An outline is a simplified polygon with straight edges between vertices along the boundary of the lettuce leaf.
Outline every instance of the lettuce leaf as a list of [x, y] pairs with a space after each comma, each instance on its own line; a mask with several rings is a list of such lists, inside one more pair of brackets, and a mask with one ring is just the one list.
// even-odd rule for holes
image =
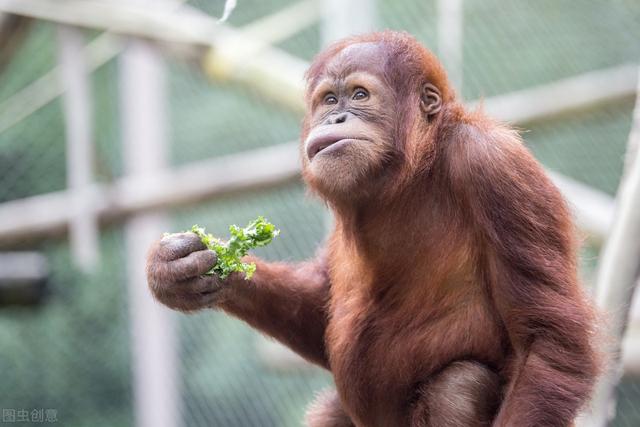
[[210, 249], [216, 252], [217, 256], [217, 262], [206, 274], [211, 275], [216, 274], [222, 279], [226, 278], [233, 272], [244, 272], [246, 281], [250, 279], [254, 273], [256, 269], [255, 263], [244, 263], [240, 259], [247, 254], [250, 249], [265, 246], [271, 242], [280, 232], [274, 225], [270, 223], [263, 217], [259, 216], [258, 218], [250, 222], [244, 229], [232, 224], [229, 228], [230, 236], [226, 241], [221, 240], [206, 232], [205, 228], [197, 225], [193, 225], [190, 231], [198, 235], [203, 243]]

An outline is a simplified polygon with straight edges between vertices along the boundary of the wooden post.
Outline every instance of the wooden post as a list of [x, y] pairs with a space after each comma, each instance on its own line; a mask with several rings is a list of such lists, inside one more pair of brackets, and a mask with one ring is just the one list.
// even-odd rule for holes
[[[593, 403], [593, 413], [584, 424], [596, 427], [604, 427], [614, 418], [616, 406], [615, 389], [623, 373], [620, 361], [621, 342], [627, 327], [630, 309], [640, 272], [640, 220], [638, 216], [640, 209], [640, 152], [634, 151], [634, 158], [629, 158], [625, 174], [618, 190], [616, 210], [612, 229], [601, 253], [596, 285], [596, 299], [598, 306], [607, 313], [609, 330], [607, 332], [616, 339], [608, 354], [615, 355], [610, 368], [599, 383]], [[635, 139], [640, 137], [640, 113], [640, 96], [636, 100], [636, 111], [628, 146], [632, 151], [639, 143]], [[640, 83], [637, 91], [640, 95]]]
[[93, 146], [92, 109], [89, 68], [84, 53], [84, 38], [81, 29], [58, 25], [59, 60], [61, 85], [63, 89], [63, 102], [67, 141], [66, 150], [67, 185], [72, 196], [71, 205], [67, 207], [73, 214], [69, 225], [70, 231], [69, 236], [73, 259], [79, 268], [86, 272], [92, 271], [97, 263], [99, 254], [99, 234], [97, 218], [94, 209], [91, 187], [93, 179]]
[[348, 36], [370, 32], [376, 29], [377, 23], [377, 9], [375, 0], [352, 0], [348, 1], [336, 0], [324, 0], [322, 4], [322, 13], [323, 17], [321, 29], [321, 38], [323, 46]]
[[463, 23], [464, 19], [463, 0], [438, 0], [438, 54], [448, 73], [450, 80], [460, 97], [462, 99], [463, 77]]
[[[129, 300], [132, 330], [132, 353], [134, 404], [137, 427], [173, 427], [179, 425], [179, 406], [181, 397], [178, 388], [177, 355], [178, 347], [172, 313], [153, 300], [147, 285], [145, 271], [146, 254], [152, 241], [161, 237], [162, 233], [168, 229], [168, 221], [163, 213], [155, 211], [138, 213], [127, 220], [125, 227], [129, 283]], [[125, 171], [129, 177], [150, 177], [162, 171], [166, 164], [166, 85], [163, 62], [158, 51], [149, 43], [142, 40], [130, 39], [120, 59], [120, 79], [121, 117]]]

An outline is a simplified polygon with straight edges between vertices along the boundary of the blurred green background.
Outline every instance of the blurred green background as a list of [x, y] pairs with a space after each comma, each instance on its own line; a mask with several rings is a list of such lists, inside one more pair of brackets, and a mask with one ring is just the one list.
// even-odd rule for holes
[[[52, 266], [52, 290], [46, 302], [38, 308], [5, 308], [0, 311], [0, 408], [57, 408], [59, 422], [66, 426], [124, 426], [133, 424], [129, 322], [125, 268], [123, 228], [117, 223], [102, 229], [100, 269], [94, 274], [86, 275], [74, 269], [67, 240], [52, 239], [15, 245], [8, 249], [35, 249], [46, 253]], [[640, 2], [634, 0], [605, 2], [557, 0], [524, 1], [470, 0], [464, 1], [464, 98], [469, 100], [501, 94], [624, 63], [637, 63], [640, 58]], [[278, 371], [266, 365], [257, 347], [256, 333], [240, 322], [219, 313], [211, 312], [179, 317], [183, 425], [191, 426], [300, 426], [306, 404], [332, 381], [327, 374], [313, 367]], [[209, 81], [197, 65], [181, 63], [169, 57], [171, 165], [175, 165], [297, 139], [301, 117], [263, 99], [248, 89]], [[525, 143], [546, 166], [614, 196], [620, 178], [635, 99], [631, 98], [523, 126]], [[260, 254], [269, 259], [299, 260], [311, 256], [327, 230], [323, 205], [307, 196], [302, 183], [294, 182], [272, 189], [227, 196], [171, 211], [172, 230], [186, 229], [194, 223], [205, 224], [210, 232], [225, 234], [229, 223], [243, 224], [262, 213], [283, 230], [280, 238]], [[66, 188], [64, 117], [58, 98], [23, 121], [0, 134], [0, 203]], [[92, 74], [95, 116], [96, 167], [99, 181], [109, 182], [122, 175], [117, 63], [113, 59]], [[0, 104], [56, 65], [55, 26], [37, 21], [26, 40], [0, 75]], [[417, 0], [378, 0], [379, 28], [407, 30], [436, 51], [436, 2]], [[285, 0], [240, 0], [229, 21], [233, 25], [243, 25], [293, 2]], [[621, 389], [620, 412], [616, 426], [640, 426], [640, 386], [632, 379], [626, 379]], [[321, 48], [318, 24], [279, 44], [285, 50], [309, 61]], [[217, 17], [223, 9], [222, 0], [198, 0], [189, 3]], [[586, 247], [583, 258], [585, 281], [589, 283], [598, 249]]]

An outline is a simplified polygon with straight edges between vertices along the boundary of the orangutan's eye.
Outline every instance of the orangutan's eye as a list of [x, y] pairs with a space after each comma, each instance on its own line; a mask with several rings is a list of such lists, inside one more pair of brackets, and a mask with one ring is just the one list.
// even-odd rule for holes
[[337, 104], [338, 100], [336, 96], [334, 94], [330, 93], [324, 96], [323, 103], [326, 105], [330, 105]]
[[363, 88], [356, 88], [356, 89], [352, 97], [353, 100], [366, 100], [369, 96], [368, 92]]

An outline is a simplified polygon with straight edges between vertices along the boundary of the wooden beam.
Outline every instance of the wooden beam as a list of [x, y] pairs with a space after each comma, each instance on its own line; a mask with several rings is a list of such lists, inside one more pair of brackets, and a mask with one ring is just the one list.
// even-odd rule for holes
[[626, 64], [612, 68], [589, 72], [584, 74], [531, 88], [492, 97], [484, 101], [480, 100], [469, 103], [470, 107], [484, 106], [484, 110], [490, 115], [506, 122], [520, 124], [545, 119], [600, 104], [634, 96], [638, 77], [637, 64]]
[[[302, 112], [304, 108], [302, 97], [304, 86], [302, 75], [309, 64], [281, 50], [267, 45], [300, 29], [298, 24], [285, 24], [284, 17], [311, 15], [306, 22], [312, 22], [317, 11], [307, 4], [293, 6], [286, 13], [282, 12], [277, 19], [268, 20], [257, 26], [246, 35], [241, 31], [217, 23], [215, 19], [191, 7], [179, 6], [179, 2], [160, 1], [153, 9], [142, 9], [134, 4], [88, 0], [67, 0], [63, 2], [48, 0], [0, 0], [0, 11], [18, 14], [56, 22], [101, 29], [165, 41], [209, 46], [210, 50], [204, 61], [205, 70], [216, 79], [229, 80], [247, 86], [297, 112]], [[631, 96], [635, 93], [636, 65], [632, 64], [597, 71], [528, 89], [469, 103], [472, 108], [482, 103], [489, 114], [503, 121], [520, 124]], [[13, 123], [12, 114], [6, 115], [0, 105], [0, 131], [5, 129], [1, 117], [8, 116]], [[262, 30], [273, 35], [274, 39], [258, 37]], [[291, 28], [286, 30], [275, 31], [274, 27]]]
[[[178, 343], [174, 314], [154, 300], [148, 288], [145, 267], [148, 248], [169, 226], [169, 220], [165, 212], [157, 210], [152, 212], [139, 211], [127, 218], [124, 225], [129, 310], [131, 319], [131, 340], [133, 403], [136, 427], [175, 427], [180, 425], [180, 407]], [[123, 159], [126, 176], [130, 179], [147, 179], [166, 169], [168, 151], [167, 130], [167, 84], [165, 65], [160, 51], [148, 41], [137, 39], [127, 40], [125, 49], [120, 58], [119, 64]], [[136, 0], [143, 5], [152, 6], [148, 0]]]
[[273, 47], [258, 39], [245, 36], [242, 31], [226, 28], [218, 28], [218, 35], [217, 39], [203, 59], [203, 66], [205, 71], [210, 77], [219, 81], [230, 82], [252, 89], [266, 98], [273, 100], [288, 109], [303, 114], [305, 106], [303, 96], [305, 86], [303, 76], [308, 66], [307, 62], [284, 51]]
[[[626, 375], [630, 375], [640, 377], [640, 323], [631, 320], [621, 344], [621, 354], [622, 370]], [[634, 311], [638, 312], [637, 307]]]
[[[148, 176], [128, 177], [120, 179], [110, 186], [94, 184], [86, 202], [94, 206], [95, 213], [104, 221], [143, 211], [187, 204], [226, 194], [273, 186], [298, 179], [300, 170], [297, 143], [293, 142], [254, 150], [249, 153], [240, 153], [197, 162], [170, 170], [164, 170]], [[72, 196], [69, 191], [59, 191], [0, 204], [0, 242], [4, 243], [51, 234], [65, 232], [71, 219], [69, 208]]]
[[359, 34], [367, 33], [375, 30], [378, 24], [377, 7], [377, 0], [352, 0], [348, 1], [338, 0], [322, 0], [320, 3], [322, 8], [321, 35], [321, 43], [324, 48], [331, 43], [346, 37]]
[[[607, 343], [607, 354], [614, 355], [610, 369], [599, 382], [593, 403], [594, 412], [591, 423], [595, 427], [605, 427], [612, 418], [610, 409], [616, 398], [616, 387], [622, 374], [622, 365], [620, 361], [620, 345], [629, 323], [629, 313], [640, 275], [640, 222], [637, 217], [640, 210], [640, 153], [636, 151], [634, 158], [630, 159], [626, 173], [619, 187], [614, 221], [599, 259], [596, 286], [596, 301], [600, 309], [607, 313], [607, 335], [617, 340]], [[639, 143], [633, 139], [640, 138], [640, 119], [640, 115], [636, 114], [629, 140], [629, 148]], [[640, 97], [636, 97], [636, 110], [640, 109]], [[640, 95], [640, 83], [637, 91]]]
[[[135, 177], [123, 178], [110, 186], [94, 185], [88, 201], [93, 204], [98, 215], [105, 220], [145, 210], [188, 204], [225, 194], [272, 186], [298, 179], [300, 170], [297, 141], [198, 162], [170, 170], [166, 170], [147, 177]], [[70, 193], [62, 191], [3, 203], [0, 207], [0, 241], [9, 241], [50, 232], [59, 232], [65, 229], [70, 219], [69, 206]], [[612, 198], [585, 185], [552, 172], [551, 176], [574, 209], [578, 223], [597, 239], [602, 239], [608, 230], [613, 209]], [[244, 171], [241, 175], [238, 170]]]
[[94, 177], [93, 122], [93, 109], [91, 93], [90, 73], [86, 58], [83, 54], [84, 36], [81, 29], [60, 25], [58, 29], [59, 59], [61, 84], [65, 90], [62, 99], [63, 103], [66, 134], [66, 157], [67, 185], [72, 199], [68, 208], [71, 212], [72, 218], [69, 229], [70, 243], [74, 262], [82, 270], [88, 273], [93, 271], [99, 259], [99, 230], [92, 203], [88, 203], [88, 197]]
[[[0, 104], [0, 134], [18, 123], [48, 104], [62, 94], [66, 89], [61, 82], [61, 67], [57, 66]], [[87, 72], [92, 72], [120, 53], [120, 41], [116, 38], [109, 34], [99, 36], [85, 47], [83, 52], [77, 52], [87, 58]]]
[[[192, 7], [184, 5], [184, 0], [154, 0], [154, 8], [149, 8], [139, 2], [117, 2], [102, 0], [0, 0], [0, 11], [7, 13], [74, 26], [107, 31], [118, 34], [167, 42], [210, 46], [219, 38], [225, 39], [229, 34], [224, 31], [230, 28], [211, 16], [207, 15]], [[271, 15], [258, 19], [245, 27], [246, 32], [245, 37], [255, 39], [263, 44], [268, 44], [272, 41], [285, 39], [314, 23], [319, 17], [319, 10], [314, 0], [305, 0], [293, 4]]]
[[463, 0], [438, 0], [437, 5], [438, 19], [437, 23], [438, 37], [437, 41], [438, 45], [438, 54], [449, 75], [449, 79], [460, 97], [462, 99], [463, 77], [463, 46], [464, 40], [463, 36], [464, 8], [464, 4]]
[[72, 26], [109, 31], [115, 33], [169, 42], [192, 44], [207, 44], [207, 39], [202, 37], [209, 32], [203, 32], [202, 21], [192, 22], [192, 26], [184, 25], [184, 21], [188, 17], [181, 16], [182, 10], [180, 1], [161, 0], [154, 1], [153, 7], [149, 7], [137, 2], [131, 2], [95, 0], [0, 0], [0, 11], [8, 13]]
[[239, 29], [244, 37], [250, 39], [259, 40], [266, 45], [276, 43], [287, 39], [316, 23], [320, 18], [320, 9], [317, 0], [301, 0], [273, 13], [257, 19]]
[[614, 200], [610, 195], [561, 174], [551, 171], [547, 171], [554, 183], [560, 190], [574, 213], [575, 220], [578, 227], [585, 232], [592, 242], [600, 245], [610, 229], [614, 211]]
[[[189, 40], [164, 34], [164, 41], [191, 43], [195, 45], [209, 47], [203, 52], [209, 52], [203, 60], [204, 67], [214, 77], [226, 80], [235, 80], [255, 87], [266, 96], [276, 99], [282, 99], [282, 103], [299, 112], [303, 108], [301, 95], [303, 86], [301, 77], [306, 66], [304, 62], [276, 49], [269, 48], [269, 44], [284, 40], [317, 20], [319, 16], [317, 5], [311, 0], [305, 0], [250, 23], [238, 30], [234, 30], [219, 24], [212, 18], [192, 8], [182, 7], [180, 14], [168, 15], [161, 11], [170, 8], [166, 5], [154, 19], [146, 16], [154, 14], [156, 9], [145, 9], [146, 15], [132, 5], [119, 14], [127, 25], [139, 18], [149, 19], [153, 22], [160, 22], [164, 19], [171, 21], [162, 26], [168, 34], [173, 27], [184, 28], [192, 35]], [[5, 101], [0, 106], [0, 133], [17, 124], [52, 101], [63, 93], [64, 89], [59, 83], [60, 68], [56, 67]], [[94, 71], [121, 52], [122, 44], [119, 37], [111, 33], [103, 33], [85, 47], [84, 54], [88, 59], [89, 70]], [[28, 0], [34, 6], [40, 7], [38, 14], [41, 18], [56, 22], [69, 22], [75, 0], [55, 3], [55, 8], [49, 8], [50, 0]], [[111, 21], [109, 16], [101, 16], [97, 10], [84, 26], [96, 20], [102, 24], [96, 28], [112, 31], [120, 30], [126, 35], [128, 28]], [[248, 72], [234, 74], [229, 72], [230, 65], [249, 56], [254, 56], [258, 52], [262, 52], [262, 59], [248, 68]], [[36, 14], [25, 6], [22, 2], [14, 3], [7, 0], [0, 0], [0, 8], [10, 9], [14, 13]], [[154, 38], [155, 31], [148, 30], [151, 25], [142, 25], [133, 29], [146, 38]], [[260, 72], [260, 67], [267, 67], [279, 61], [282, 65], [271, 75]], [[106, 6], [118, 8], [123, 4], [114, 2]], [[272, 85], [273, 78], [279, 82], [278, 86]], [[297, 82], [292, 90], [287, 84]], [[217, 49], [218, 45], [227, 46], [227, 49]], [[284, 90], [285, 94], [279, 94], [278, 90]], [[177, 5], [185, 0], [176, 0]], [[185, 33], [180, 29], [179, 34]]]

